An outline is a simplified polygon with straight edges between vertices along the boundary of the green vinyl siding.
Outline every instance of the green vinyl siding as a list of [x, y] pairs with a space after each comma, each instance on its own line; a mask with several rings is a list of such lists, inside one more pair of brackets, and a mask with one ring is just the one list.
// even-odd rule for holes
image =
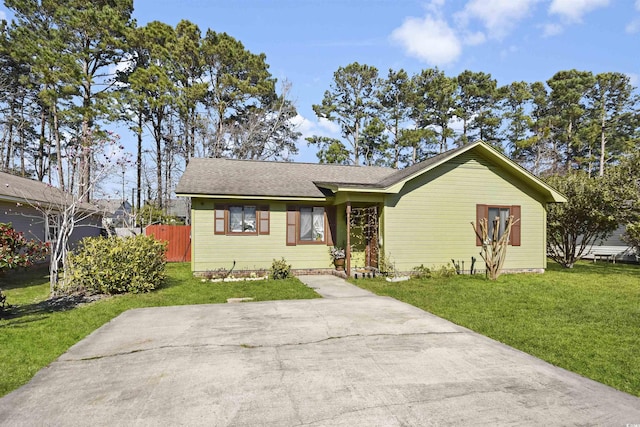
[[[270, 235], [222, 235], [214, 234], [215, 200], [205, 199], [194, 198], [192, 204], [192, 270], [197, 273], [221, 268], [229, 269], [236, 260], [235, 270], [254, 270], [270, 268], [274, 259], [284, 258], [295, 269], [331, 268], [331, 261], [327, 244], [301, 244], [294, 246], [286, 246], [286, 212], [287, 204], [283, 202], [263, 201], [252, 201], [245, 204], [264, 206], [269, 206], [270, 216]], [[231, 203], [240, 204], [237, 200], [227, 201], [222, 200], [216, 203], [223, 204]]]
[[545, 226], [546, 212], [540, 196], [534, 193], [517, 179], [480, 157], [466, 153], [406, 183], [399, 194], [389, 196], [385, 204], [383, 235], [383, 251], [395, 264], [398, 270], [407, 271], [421, 264], [432, 267], [448, 264], [452, 259], [465, 262], [465, 268], [469, 267], [472, 256], [476, 257], [476, 268], [483, 269], [484, 265], [471, 223], [476, 221], [476, 204], [499, 205], [521, 205], [521, 246], [508, 246], [504, 269], [546, 269]]

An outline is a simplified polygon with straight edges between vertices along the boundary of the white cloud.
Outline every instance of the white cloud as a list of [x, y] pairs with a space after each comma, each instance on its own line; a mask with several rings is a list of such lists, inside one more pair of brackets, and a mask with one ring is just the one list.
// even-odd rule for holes
[[4, 11], [0, 10], [0, 20], [5, 20], [6, 18], [6, 13]]
[[[635, 18], [625, 27], [625, 31], [629, 34], [634, 34], [640, 32], [640, 18]], [[636, 0], [635, 3], [635, 9], [640, 12], [640, 0]]]
[[341, 130], [339, 125], [334, 122], [330, 121], [327, 119], [323, 118], [319, 118], [318, 121], [318, 127], [328, 133], [335, 136], [335, 135], [339, 135]]
[[[549, 7], [549, 13], [559, 15], [569, 22], [580, 22], [584, 15], [598, 8], [609, 6], [610, 0], [552, 0], [551, 4]], [[639, 4], [636, 0], [636, 6]]]
[[291, 119], [291, 123], [296, 126], [296, 130], [302, 133], [301, 139], [314, 135], [325, 136], [338, 137], [340, 133], [340, 129], [339, 125], [324, 118], [319, 118], [317, 122], [310, 120], [299, 114]]
[[634, 34], [640, 32], [640, 19], [635, 19], [633, 20], [627, 24], [625, 28], [626, 33], [630, 34]]
[[425, 10], [435, 14], [440, 14], [441, 10], [445, 4], [445, 0], [430, 0], [430, 2], [424, 5]]
[[637, 87], [640, 82], [640, 77], [638, 74], [634, 73], [625, 73], [629, 78], [629, 82], [632, 86]]
[[500, 56], [503, 60], [504, 59], [508, 57], [512, 54], [518, 52], [518, 47], [514, 45], [510, 45], [509, 47], [500, 51]]
[[290, 121], [296, 128], [296, 130], [302, 133], [304, 137], [311, 133], [311, 130], [313, 126], [313, 123], [298, 113], [297, 115], [293, 117]]
[[556, 36], [557, 35], [562, 33], [564, 29], [562, 25], [555, 23], [548, 23], [544, 25], [543, 26], [543, 36], [548, 37]]
[[486, 41], [486, 37], [484, 33], [479, 31], [477, 32], [469, 33], [465, 34], [463, 40], [465, 45], [473, 46], [481, 44], [485, 42]]
[[541, 0], [470, 0], [465, 6], [462, 11], [456, 14], [456, 18], [462, 26], [467, 26], [469, 21], [474, 19], [480, 21], [487, 31], [490, 37], [500, 39], [504, 37], [515, 28], [520, 21], [530, 14], [532, 7]]
[[316, 121], [311, 120], [299, 114], [298, 114], [290, 120], [296, 127], [296, 130], [302, 134], [296, 144], [300, 152], [294, 158], [295, 161], [310, 162], [316, 163], [318, 160], [316, 155], [318, 147], [314, 146], [309, 146], [305, 138], [313, 136], [323, 136], [335, 138], [340, 138], [340, 128], [337, 124], [321, 118]]
[[431, 65], [444, 65], [455, 61], [460, 55], [462, 51], [461, 41], [447, 22], [431, 15], [428, 15], [421, 19], [413, 17], [406, 18], [402, 25], [394, 30], [391, 35], [391, 39], [402, 46], [408, 55], [415, 57]]

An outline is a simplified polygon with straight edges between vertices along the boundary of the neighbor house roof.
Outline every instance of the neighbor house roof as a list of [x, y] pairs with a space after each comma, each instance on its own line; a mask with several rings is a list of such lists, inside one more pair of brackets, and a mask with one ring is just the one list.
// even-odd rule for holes
[[341, 191], [358, 191], [386, 193], [397, 193], [406, 182], [469, 151], [474, 150], [513, 176], [523, 181], [544, 196], [546, 202], [566, 202], [566, 198], [556, 190], [490, 146], [482, 142], [475, 142], [445, 152], [401, 170], [380, 167], [331, 165], [302, 163], [252, 161], [221, 159], [192, 159], [189, 164], [176, 189], [176, 193], [183, 196], [192, 195], [290, 197], [325, 197], [328, 191], [334, 193]]
[[[58, 188], [39, 181], [21, 177], [0, 171], [0, 200], [25, 204], [36, 204], [45, 206], [58, 207], [66, 205], [72, 197], [68, 194]], [[97, 210], [93, 205], [86, 203], [82, 203], [77, 206], [86, 211]]]

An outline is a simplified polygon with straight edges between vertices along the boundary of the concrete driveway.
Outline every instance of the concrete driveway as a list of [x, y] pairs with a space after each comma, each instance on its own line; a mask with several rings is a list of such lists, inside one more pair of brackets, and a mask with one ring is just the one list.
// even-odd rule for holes
[[333, 426], [524, 425], [615, 425], [640, 424], [640, 399], [556, 367], [394, 299], [378, 297], [332, 277], [302, 277], [304, 281], [325, 295], [325, 299], [138, 309], [128, 311], [93, 333], [35, 376], [29, 384], [0, 399], [0, 424], [5, 425], [110, 425]]

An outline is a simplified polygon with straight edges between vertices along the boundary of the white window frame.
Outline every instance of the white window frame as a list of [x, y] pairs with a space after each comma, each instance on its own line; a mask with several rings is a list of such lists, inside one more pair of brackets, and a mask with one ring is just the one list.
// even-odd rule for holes
[[47, 214], [45, 224], [45, 242], [56, 242], [58, 238], [60, 231], [60, 214]]

